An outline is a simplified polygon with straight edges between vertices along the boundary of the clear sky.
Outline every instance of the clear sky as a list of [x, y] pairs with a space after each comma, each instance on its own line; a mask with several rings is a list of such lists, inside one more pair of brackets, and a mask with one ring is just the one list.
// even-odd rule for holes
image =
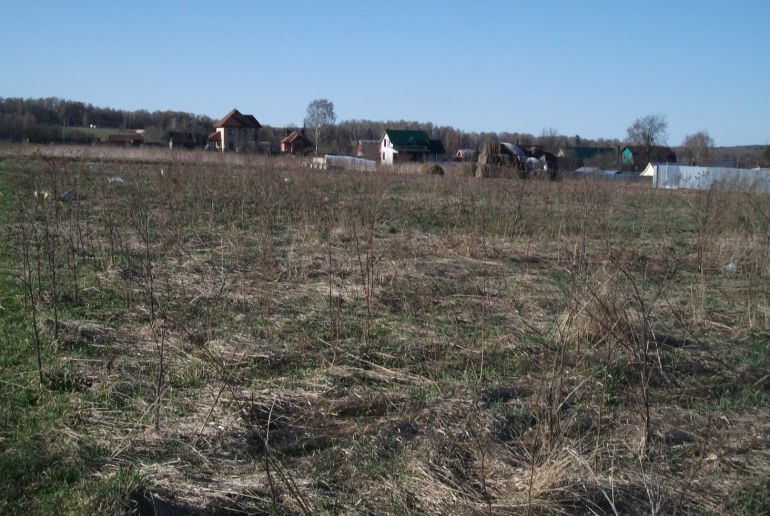
[[553, 127], [561, 134], [623, 139], [631, 120], [649, 114], [664, 114], [669, 124], [668, 143], [678, 146], [685, 135], [705, 128], [719, 145], [770, 144], [770, 0], [490, 1], [261, 1], [32, 1], [0, 0], [0, 97], [58, 97], [123, 109], [178, 110], [218, 117], [235, 107], [272, 126], [301, 124], [309, 101], [325, 97], [335, 103], [338, 120], [355, 119], [429, 121], [470, 131], [540, 132]]

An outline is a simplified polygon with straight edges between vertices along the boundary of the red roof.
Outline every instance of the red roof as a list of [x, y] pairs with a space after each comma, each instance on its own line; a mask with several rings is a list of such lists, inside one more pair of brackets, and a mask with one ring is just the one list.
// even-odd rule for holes
[[224, 117], [215, 123], [213, 127], [218, 128], [222, 127], [231, 128], [252, 128], [257, 129], [261, 128], [261, 125], [253, 115], [245, 115], [241, 113], [236, 109], [234, 109]]
[[208, 138], [208, 142], [209, 141], [221, 142], [221, 134], [217, 131], [212, 132], [214, 133], [209, 134]]
[[311, 144], [310, 140], [305, 136], [296, 130], [294, 130], [287, 136], [281, 140], [281, 143], [285, 143], [290, 144], [297, 140], [297, 139], [301, 139], [305, 144]]

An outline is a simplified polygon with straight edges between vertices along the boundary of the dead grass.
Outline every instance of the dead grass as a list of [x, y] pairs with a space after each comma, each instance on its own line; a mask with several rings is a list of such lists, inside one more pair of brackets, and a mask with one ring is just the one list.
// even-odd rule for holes
[[[134, 499], [183, 511], [508, 514], [641, 513], [739, 513], [767, 507], [770, 499], [749, 496], [770, 472], [769, 410], [770, 320], [767, 196], [743, 201], [727, 193], [689, 193], [653, 191], [644, 186], [467, 178], [448, 167], [446, 176], [326, 174], [295, 168], [290, 162], [245, 156], [144, 154], [117, 156], [79, 151], [64, 162], [22, 154], [19, 170], [7, 164], [19, 199], [28, 202], [33, 189], [84, 190], [78, 211], [62, 203], [58, 227], [49, 219], [47, 230], [60, 232], [55, 260], [61, 291], [72, 291], [72, 264], [77, 258], [80, 302], [58, 298], [60, 336], [47, 357], [48, 389], [67, 392], [78, 416], [48, 437], [65, 434], [75, 444], [95, 443], [103, 453], [92, 477], [109, 478], [128, 466], [139, 468], [145, 481]], [[41, 275], [41, 310], [52, 319], [51, 277]], [[37, 218], [21, 220], [42, 230], [52, 205], [36, 205]], [[70, 227], [86, 236], [73, 252]], [[649, 403], [649, 435], [646, 444], [642, 408]], [[120, 174], [126, 184], [107, 184], [106, 177]], [[730, 261], [739, 265], [733, 274], [722, 269]], [[52, 342], [52, 324], [43, 333]]]

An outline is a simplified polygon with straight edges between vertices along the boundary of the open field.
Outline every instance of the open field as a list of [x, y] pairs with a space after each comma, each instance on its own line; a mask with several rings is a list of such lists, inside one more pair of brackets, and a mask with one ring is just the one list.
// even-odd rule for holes
[[93, 138], [105, 142], [109, 134], [124, 132], [116, 128], [105, 128], [75, 127], [64, 127], [62, 129], [63, 137], [71, 133], [80, 133], [88, 135]]
[[0, 513], [163, 511], [230, 513], [751, 514], [770, 512], [770, 197], [753, 194], [657, 191], [642, 185], [313, 172], [276, 159], [196, 153], [55, 151], [22, 152], [16, 147], [0, 149]]

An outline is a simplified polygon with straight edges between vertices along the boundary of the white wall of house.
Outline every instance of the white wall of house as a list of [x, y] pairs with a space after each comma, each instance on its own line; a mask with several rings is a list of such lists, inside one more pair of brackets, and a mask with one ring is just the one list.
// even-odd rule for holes
[[219, 140], [218, 144], [220, 150], [224, 150], [226, 148], [224, 144], [225, 142], [225, 135], [224, 133], [225, 129], [223, 128], [216, 128], [216, 131], [219, 135]]
[[389, 165], [393, 165], [395, 156], [399, 152], [394, 149], [392, 144], [386, 134], [382, 139], [380, 143], [379, 151], [379, 155], [381, 163]]

